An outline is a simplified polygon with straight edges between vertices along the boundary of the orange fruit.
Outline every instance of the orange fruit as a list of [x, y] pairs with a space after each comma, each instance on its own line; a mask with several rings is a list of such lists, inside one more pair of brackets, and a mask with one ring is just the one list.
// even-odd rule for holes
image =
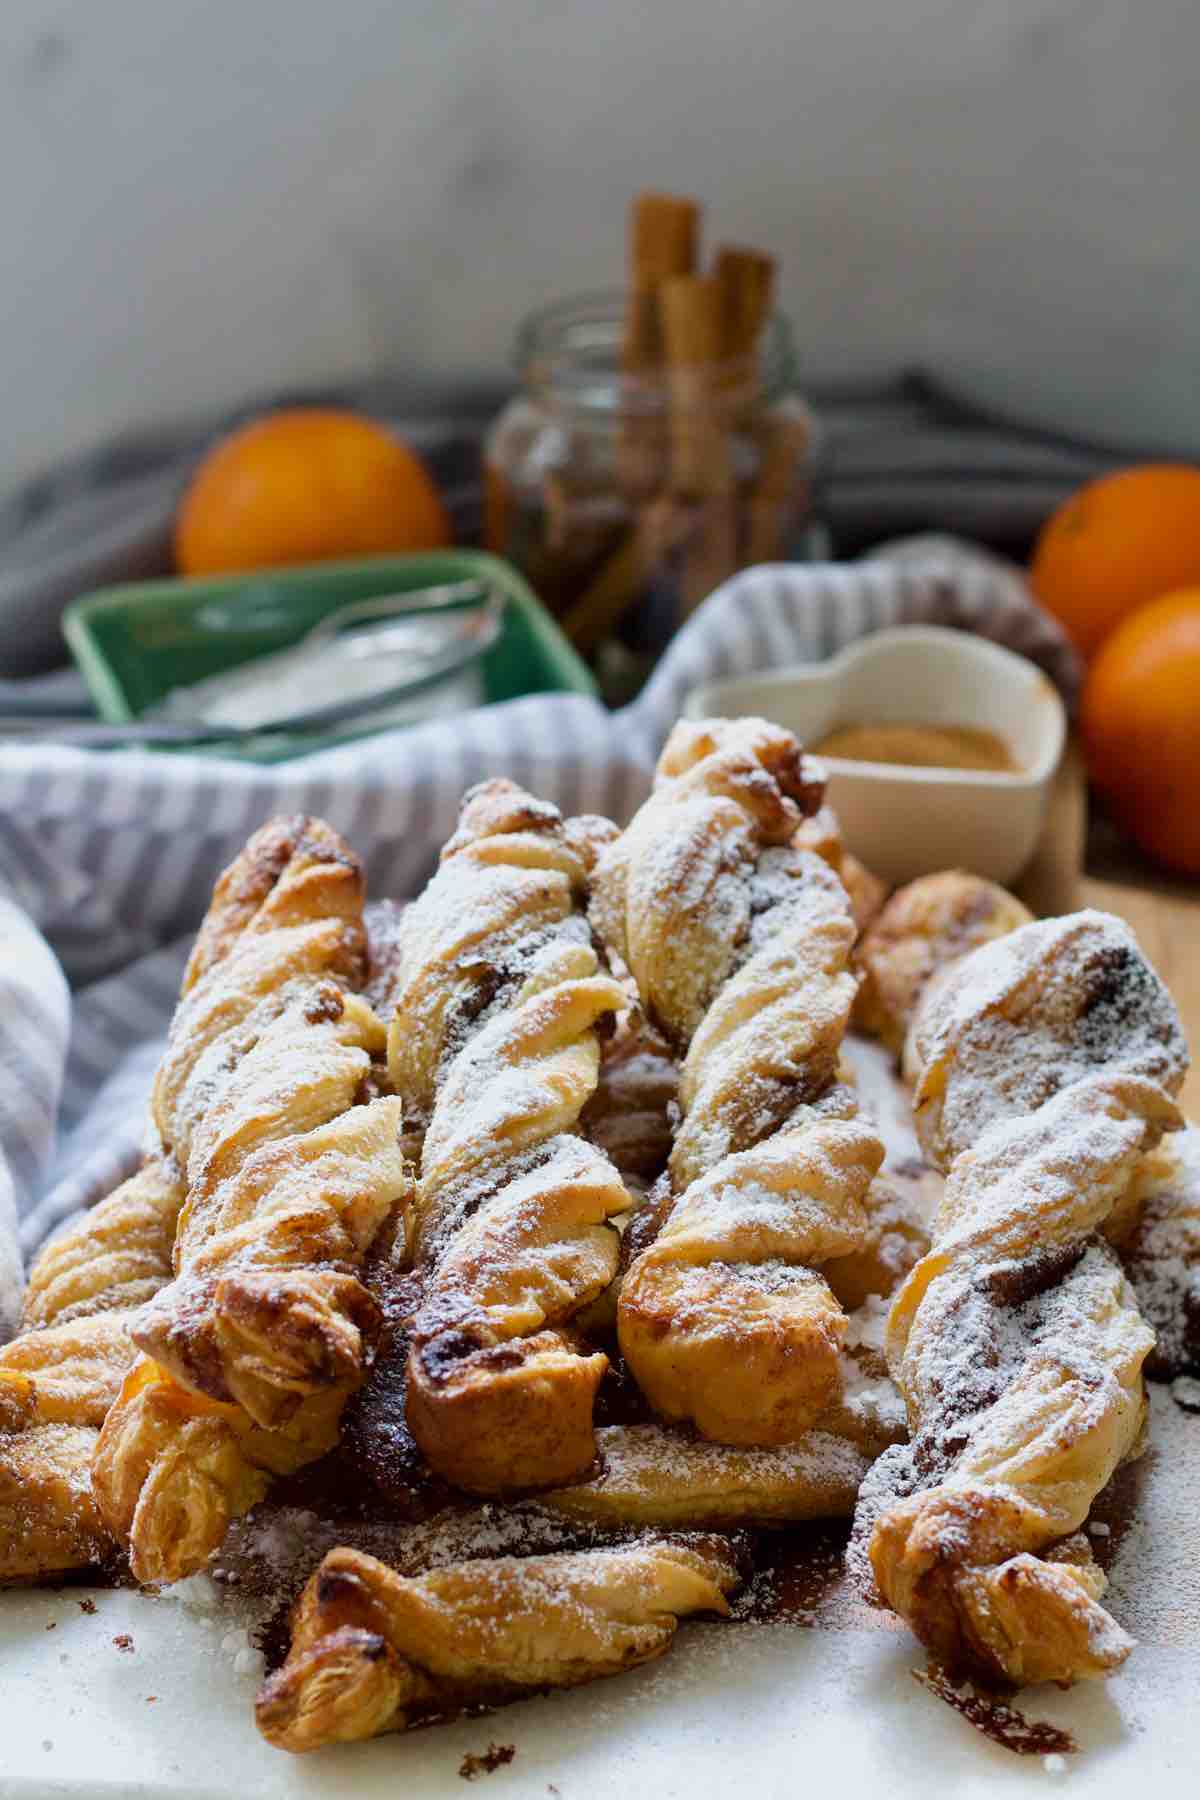
[[1200, 877], [1200, 586], [1162, 597], [1132, 614], [1109, 636], [1089, 669], [1081, 704], [1081, 728], [1090, 776], [1108, 798], [1115, 817], [1137, 844], [1164, 864]]
[[192, 479], [176, 516], [175, 551], [178, 570], [187, 575], [241, 570], [376, 553], [437, 548], [451, 543], [451, 521], [428, 471], [414, 453], [381, 426], [351, 411], [298, 407], [268, 415], [235, 431], [207, 454]]
[[1089, 658], [1119, 622], [1136, 608], [1172, 590], [1200, 582], [1200, 468], [1173, 464], [1147, 464], [1115, 473], [1086, 485], [1051, 516], [1038, 537], [1030, 569], [1031, 586], [1039, 602], [1060, 621], [1081, 652]]

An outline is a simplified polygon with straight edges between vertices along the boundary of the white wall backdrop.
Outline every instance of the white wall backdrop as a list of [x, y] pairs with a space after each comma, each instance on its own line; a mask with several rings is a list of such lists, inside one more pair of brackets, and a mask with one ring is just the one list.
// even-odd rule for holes
[[496, 366], [526, 308], [563, 291], [612, 282], [621, 264], [624, 203], [639, 185], [677, 187], [706, 197], [715, 230], [779, 250], [785, 299], [813, 362], [873, 368], [907, 357], [971, 377], [986, 395], [1126, 439], [1200, 445], [1200, 4], [1195, 0], [336, 0], [3, 0], [0, 17], [0, 483], [120, 426], [235, 401], [262, 387], [381, 368], [462, 371]]

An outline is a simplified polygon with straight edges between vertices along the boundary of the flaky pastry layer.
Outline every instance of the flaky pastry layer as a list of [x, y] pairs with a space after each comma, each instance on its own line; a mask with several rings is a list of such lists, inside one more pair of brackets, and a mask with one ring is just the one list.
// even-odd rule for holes
[[720, 1540], [647, 1542], [620, 1548], [517, 1559], [501, 1558], [453, 1565], [413, 1578], [401, 1577], [375, 1558], [342, 1548], [327, 1555], [297, 1604], [288, 1661], [264, 1683], [255, 1708], [259, 1729], [270, 1742], [294, 1752], [404, 1729], [415, 1722], [553, 1687], [570, 1687], [622, 1671], [659, 1656], [669, 1647], [681, 1617], [698, 1612], [722, 1614], [741, 1577], [728, 1547]]
[[1117, 1464], [1139, 1448], [1145, 1413], [1142, 1367], [1153, 1340], [1112, 1251], [1096, 1236], [1120, 1201], [1141, 1159], [1179, 1119], [1169, 1092], [1183, 1079], [1177, 1023], [1168, 997], [1124, 928], [1100, 915], [1030, 925], [966, 958], [929, 992], [911, 1039], [930, 1060], [919, 1067], [918, 1100], [926, 1105], [925, 1141], [950, 1167], [929, 1253], [913, 1268], [892, 1305], [888, 1358], [908, 1405], [914, 1445], [883, 1457], [865, 1483], [859, 1520], [880, 1590], [941, 1659], [1016, 1683], [1102, 1674], [1124, 1660], [1130, 1641], [1099, 1604], [1104, 1579], [1089, 1560], [1058, 1557], [1053, 1547], [1076, 1531]]
[[31, 1270], [20, 1334], [0, 1351], [0, 1581], [37, 1581], [111, 1559], [117, 1545], [99, 1510], [91, 1485], [91, 1466], [100, 1428], [137, 1353], [130, 1334], [138, 1302], [166, 1282], [171, 1274], [170, 1247], [185, 1190], [173, 1167], [155, 1159], [119, 1187], [39, 1253]]
[[407, 1383], [407, 1422], [426, 1457], [442, 1476], [470, 1492], [493, 1493], [554, 1484], [578, 1475], [594, 1458], [593, 1403], [608, 1358], [569, 1335], [572, 1319], [612, 1283], [620, 1241], [607, 1221], [629, 1210], [630, 1199], [613, 1163], [577, 1133], [581, 1113], [597, 1089], [600, 1056], [597, 1030], [628, 1005], [622, 987], [599, 966], [583, 909], [599, 825], [567, 821], [508, 782], [495, 781], [469, 793], [438, 872], [403, 921], [404, 982], [389, 1036], [393, 1075], [428, 1113], [416, 1203], [415, 1255], [425, 1274], [423, 1301], [413, 1321]]

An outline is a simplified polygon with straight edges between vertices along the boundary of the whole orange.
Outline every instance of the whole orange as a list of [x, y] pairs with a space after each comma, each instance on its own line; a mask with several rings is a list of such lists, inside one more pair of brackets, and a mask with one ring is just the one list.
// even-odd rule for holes
[[416, 455], [381, 426], [352, 411], [298, 407], [270, 414], [233, 432], [204, 457], [183, 499], [176, 518], [175, 551], [178, 570], [188, 575], [241, 570], [367, 554], [443, 547], [452, 541], [451, 521], [427, 470]]
[[1200, 468], [1174, 464], [1147, 464], [1108, 475], [1085, 486], [1050, 517], [1038, 537], [1030, 569], [1031, 586], [1040, 603], [1061, 622], [1081, 652], [1089, 658], [1123, 617], [1136, 608], [1172, 590], [1200, 582]]
[[1133, 613], [1108, 638], [1089, 669], [1082, 699], [1081, 726], [1090, 777], [1107, 796], [1117, 821], [1142, 848], [1167, 865], [1200, 877], [1200, 586], [1165, 596]]

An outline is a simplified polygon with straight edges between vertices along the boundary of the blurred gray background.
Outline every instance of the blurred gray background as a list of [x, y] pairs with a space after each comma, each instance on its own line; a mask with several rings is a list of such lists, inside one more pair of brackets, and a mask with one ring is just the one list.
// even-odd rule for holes
[[1188, 0], [555, 0], [3, 0], [0, 211], [5, 270], [0, 290], [0, 486], [120, 428], [235, 405], [261, 390], [373, 372], [495, 372], [522, 313], [547, 297], [620, 279], [625, 203], [641, 185], [695, 192], [709, 202], [712, 233], [772, 247], [782, 257], [782, 293], [810, 365], [838, 373], [920, 364], [1011, 415], [1126, 444], [1197, 450], [1200, 359], [1199, 111], [1200, 3]]

